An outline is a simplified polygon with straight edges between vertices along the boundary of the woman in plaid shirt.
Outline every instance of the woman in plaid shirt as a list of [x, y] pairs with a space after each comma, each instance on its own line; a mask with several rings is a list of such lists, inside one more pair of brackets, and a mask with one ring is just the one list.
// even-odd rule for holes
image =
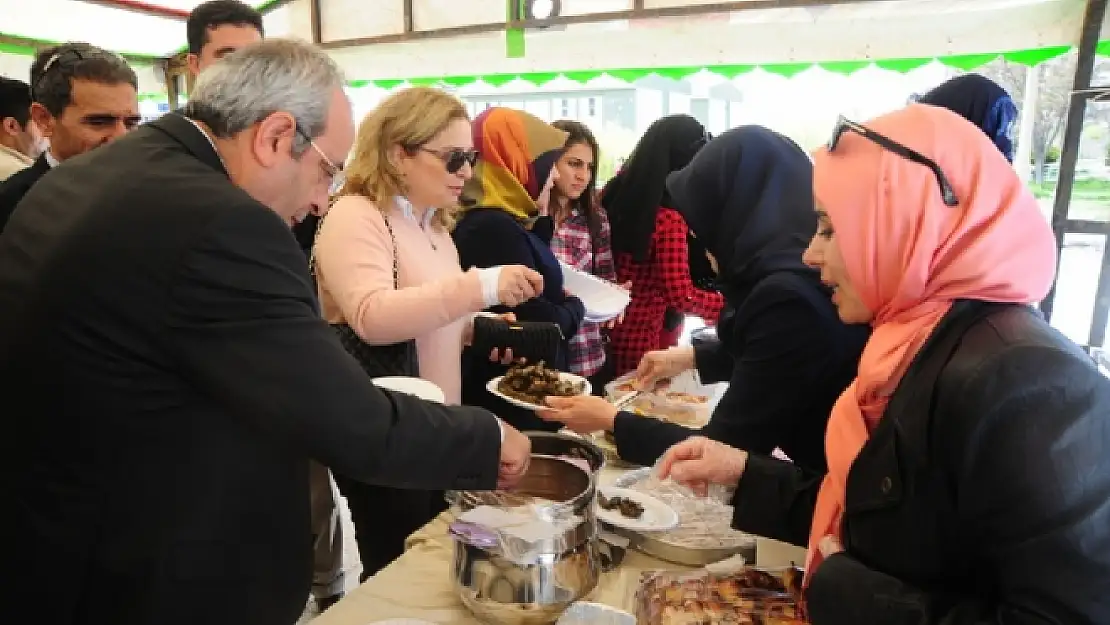
[[[614, 283], [617, 278], [610, 240], [610, 226], [606, 213], [595, 200], [596, 166], [599, 156], [599, 145], [591, 132], [582, 122], [562, 120], [553, 123], [555, 127], [568, 133], [566, 149], [556, 165], [558, 177], [552, 190], [551, 214], [556, 224], [556, 230], [551, 242], [551, 249], [559, 260], [574, 268]], [[605, 332], [613, 327], [618, 319], [605, 325], [584, 321], [569, 343], [569, 368], [572, 373], [589, 378], [595, 393], [603, 393], [605, 385], [615, 377], [612, 360], [607, 357], [606, 348], [609, 339]]]

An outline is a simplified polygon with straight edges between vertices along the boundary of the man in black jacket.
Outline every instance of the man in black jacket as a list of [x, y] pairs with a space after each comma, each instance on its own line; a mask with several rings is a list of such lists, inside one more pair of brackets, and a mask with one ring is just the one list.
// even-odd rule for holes
[[[308, 486], [310, 458], [365, 482], [423, 489], [487, 489], [514, 484], [528, 467], [529, 440], [482, 409], [444, 406], [376, 389], [318, 314], [305, 260], [287, 226], [320, 206], [354, 138], [354, 126], [341, 75], [329, 57], [307, 44], [274, 39], [236, 52], [201, 75], [184, 115], [170, 114], [48, 175], [30, 191], [0, 241], [0, 385], [9, 407], [0, 449], [0, 494], [4, 535], [12, 538], [1, 563], [0, 603], [35, 606], [36, 620], [53, 625], [103, 624], [124, 625], [281, 625], [296, 622], [309, 589], [312, 552]], [[43, 581], [56, 578], [58, 565], [65, 569], [65, 593]]]
[[[192, 10], [186, 24], [188, 45], [187, 64], [194, 81], [200, 73], [225, 56], [264, 39], [264, 25], [261, 13], [249, 5], [238, 0], [209, 0], [198, 5]], [[323, 612], [343, 597], [346, 583], [343, 559], [344, 534], [338, 506], [339, 494], [326, 467], [312, 461], [310, 471], [310, 494], [314, 551], [312, 594], [315, 598], [317, 612]]]
[[68, 43], [43, 50], [36, 56], [31, 69], [31, 118], [50, 143], [50, 148], [38, 157], [32, 165], [16, 173], [0, 184], [0, 233], [16, 206], [32, 186], [56, 165], [115, 139], [138, 125], [141, 120], [138, 109], [137, 90], [137, 77], [126, 61], [114, 53], [83, 43]]

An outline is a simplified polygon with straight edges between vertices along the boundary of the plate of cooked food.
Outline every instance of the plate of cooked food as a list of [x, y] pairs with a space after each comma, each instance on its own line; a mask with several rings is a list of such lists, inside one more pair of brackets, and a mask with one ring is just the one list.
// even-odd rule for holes
[[592, 391], [591, 385], [584, 377], [548, 368], [543, 361], [532, 364], [521, 362], [513, 364], [505, 374], [489, 381], [486, 390], [516, 406], [532, 410], [546, 410], [545, 399], [552, 396], [566, 397], [589, 395]]
[[664, 502], [644, 493], [625, 488], [611, 487], [599, 488], [596, 505], [597, 518], [605, 523], [630, 530], [641, 532], [670, 531], [678, 525], [679, 519], [677, 512]]

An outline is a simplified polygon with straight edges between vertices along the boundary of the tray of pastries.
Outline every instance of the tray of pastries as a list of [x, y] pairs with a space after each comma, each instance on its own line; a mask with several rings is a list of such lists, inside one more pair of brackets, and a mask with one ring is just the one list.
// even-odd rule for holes
[[606, 396], [615, 403], [635, 395], [637, 396], [624, 406], [625, 410], [647, 417], [657, 418], [693, 428], [701, 427], [708, 422], [711, 410], [710, 403], [715, 390], [700, 383], [692, 372], [687, 372], [677, 377], [658, 381], [653, 389], [641, 392], [631, 383], [635, 374], [627, 374], [606, 385]]
[[643, 572], [635, 599], [637, 622], [643, 625], [807, 625], [801, 595], [802, 570], [795, 567], [776, 569], [763, 569], [747, 567], [737, 572], [725, 575], [717, 575], [705, 571], [691, 572]]

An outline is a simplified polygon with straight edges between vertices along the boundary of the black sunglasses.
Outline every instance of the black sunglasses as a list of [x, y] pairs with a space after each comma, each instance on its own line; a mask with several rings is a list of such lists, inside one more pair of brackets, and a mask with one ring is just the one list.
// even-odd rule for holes
[[936, 176], [944, 203], [952, 208], [958, 205], [958, 199], [951, 185], [942, 170], [936, 162], [918, 152], [846, 118], [841, 115], [834, 128], [833, 133], [827, 146], [828, 152], [833, 152], [845, 132], [851, 131], [896, 154], [906, 159], [928, 167]]
[[457, 149], [445, 151], [440, 151], [427, 148], [421, 146], [418, 149], [436, 156], [443, 161], [447, 172], [453, 174], [458, 172], [465, 164], [469, 164], [473, 169], [478, 158], [478, 154], [477, 150], [461, 150]]

